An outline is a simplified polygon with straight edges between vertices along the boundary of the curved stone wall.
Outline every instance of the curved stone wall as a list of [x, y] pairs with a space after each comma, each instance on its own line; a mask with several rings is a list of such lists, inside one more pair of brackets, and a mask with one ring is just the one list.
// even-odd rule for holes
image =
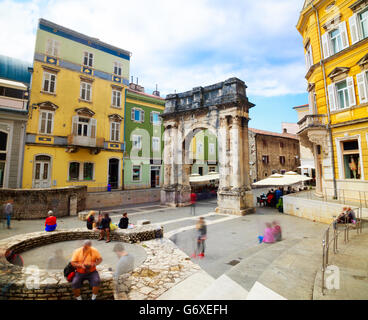
[[[68, 300], [73, 299], [73, 295], [71, 284], [65, 278], [62, 271], [52, 271], [41, 269], [35, 269], [30, 266], [22, 268], [11, 264], [5, 259], [5, 253], [11, 250], [17, 253], [21, 253], [30, 249], [48, 244], [64, 241], [88, 239], [97, 239], [99, 235], [98, 232], [82, 229], [73, 229], [69, 230], [60, 230], [52, 232], [45, 232], [45, 231], [19, 235], [6, 239], [0, 240], [0, 299], [5, 300], [23, 300], [27, 299], [36, 300]], [[163, 235], [163, 230], [161, 226], [157, 225], [142, 225], [133, 229], [117, 230], [111, 233], [111, 237], [112, 241], [135, 243], [142, 241], [155, 239], [158, 236]], [[101, 284], [98, 299], [114, 299], [112, 273], [107, 266], [101, 265], [96, 268], [100, 274]], [[84, 282], [81, 290], [83, 299], [90, 299], [92, 293], [90, 288], [88, 282]]]

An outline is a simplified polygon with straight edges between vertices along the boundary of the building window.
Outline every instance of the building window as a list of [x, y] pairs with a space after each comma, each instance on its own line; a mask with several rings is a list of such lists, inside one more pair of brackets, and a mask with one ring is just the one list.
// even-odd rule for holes
[[284, 143], [282, 142], [280, 142], [280, 148], [284, 148]]
[[280, 156], [279, 159], [281, 165], [284, 165], [285, 163], [285, 156]]
[[72, 134], [77, 136], [81, 136], [93, 138], [96, 138], [97, 123], [96, 119], [77, 116], [73, 116], [72, 121]]
[[138, 150], [142, 149], [142, 136], [138, 135], [133, 135], [132, 138], [133, 149], [138, 149]]
[[144, 111], [140, 109], [133, 108], [131, 111], [131, 120], [135, 121], [136, 122], [144, 122]]
[[80, 91], [80, 98], [83, 100], [87, 101], [91, 101], [92, 84], [85, 82], [81, 82]]
[[313, 61], [312, 48], [311, 44], [309, 44], [306, 49], [305, 57], [306, 61], [306, 66], [308, 71], [313, 64]]
[[262, 155], [262, 160], [263, 164], [269, 164], [269, 156], [268, 155], [264, 155], [263, 157]]
[[159, 118], [160, 113], [158, 112], [151, 112], [150, 115], [150, 122], [155, 125], [160, 125], [161, 123], [160, 116]]
[[209, 143], [209, 153], [211, 154], [215, 154], [215, 144], [213, 143]]
[[365, 71], [361, 73], [356, 75], [357, 80], [358, 92], [359, 96], [360, 104], [367, 103], [368, 101], [368, 71]]
[[80, 136], [88, 136], [89, 120], [90, 119], [86, 118], [79, 117], [78, 122], [78, 128], [77, 135]]
[[140, 181], [141, 179], [141, 166], [133, 166], [132, 171], [132, 180], [135, 181]]
[[359, 20], [360, 26], [362, 33], [363, 38], [364, 38], [368, 37], [368, 9], [363, 12], [359, 14]]
[[152, 137], [152, 149], [155, 153], [156, 152], [160, 151], [160, 138], [156, 137]]
[[337, 28], [329, 32], [324, 33], [322, 36], [322, 42], [324, 57], [325, 59], [335, 54], [348, 47], [349, 45], [346, 26], [346, 22], [344, 21], [339, 24]]
[[46, 72], [44, 72], [43, 77], [43, 91], [46, 92], [51, 93], [55, 93], [56, 85], [56, 75], [52, 73]]
[[356, 105], [356, 101], [354, 83], [353, 77], [349, 77], [345, 80], [335, 83], [328, 86], [328, 90], [329, 100], [331, 111], [338, 110], [350, 107]]
[[84, 56], [83, 63], [84, 65], [89, 67], [93, 67], [93, 53], [85, 52], [84, 51]]
[[347, 85], [346, 80], [345, 80], [336, 84], [336, 88], [338, 104], [338, 107], [341, 109], [345, 108], [349, 106], [349, 98]]
[[120, 141], [120, 123], [118, 122], [111, 122], [110, 125], [110, 137], [111, 141]]
[[321, 155], [321, 145], [317, 145], [317, 155]]
[[80, 163], [78, 162], [71, 162], [69, 165], [69, 180], [79, 180]]
[[84, 163], [83, 176], [83, 180], [93, 180], [94, 164], [92, 163]]
[[216, 172], [216, 167], [214, 166], [209, 166], [208, 170], [210, 171], [208, 172]]
[[345, 179], [360, 179], [361, 177], [360, 157], [359, 146], [358, 140], [349, 140], [351, 141], [346, 141], [342, 142], [342, 152], [344, 169], [345, 175]]
[[88, 162], [84, 163], [74, 162], [70, 162], [69, 167], [69, 180], [74, 181], [92, 181], [94, 178], [94, 163], [90, 163]]
[[329, 35], [330, 35], [330, 39], [331, 43], [332, 54], [336, 54], [338, 52], [342, 50], [342, 41], [340, 31], [339, 29], [334, 29], [336, 30], [331, 31]]
[[202, 142], [198, 142], [197, 145], [197, 154], [199, 154], [199, 155], [203, 153], [203, 143]]
[[44, 134], [51, 134], [53, 130], [53, 123], [54, 113], [50, 111], [40, 111], [40, 118], [39, 129], [39, 133]]
[[266, 140], [262, 140], [263, 142], [263, 147], [267, 147], [267, 143]]
[[120, 108], [121, 106], [121, 92], [117, 90], [112, 90], [112, 105], [113, 107], [117, 107]]
[[115, 75], [121, 76], [122, 74], [122, 64], [118, 62], [114, 62], [114, 71], [113, 71]]
[[59, 48], [60, 44], [59, 41], [52, 39], [48, 39], [46, 45], [46, 54], [49, 55], [56, 57], [60, 56], [59, 55]]

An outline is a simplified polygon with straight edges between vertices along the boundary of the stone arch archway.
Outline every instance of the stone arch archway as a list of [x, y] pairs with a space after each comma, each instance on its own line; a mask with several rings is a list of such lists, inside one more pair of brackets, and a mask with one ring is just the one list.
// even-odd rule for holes
[[162, 116], [165, 129], [164, 134], [164, 183], [161, 193], [161, 202], [173, 206], [185, 206], [190, 204], [190, 189], [189, 177], [191, 164], [188, 157], [190, 141], [198, 130], [209, 130], [217, 135], [218, 157], [220, 179], [219, 183], [217, 212], [243, 215], [254, 211], [253, 202], [253, 197], [250, 186], [249, 171], [248, 131], [249, 109], [254, 106], [246, 96], [246, 86], [243, 81], [236, 78], [232, 78], [225, 81], [206, 87], [198, 87], [183, 93], [167, 95], [166, 99], [165, 110]]

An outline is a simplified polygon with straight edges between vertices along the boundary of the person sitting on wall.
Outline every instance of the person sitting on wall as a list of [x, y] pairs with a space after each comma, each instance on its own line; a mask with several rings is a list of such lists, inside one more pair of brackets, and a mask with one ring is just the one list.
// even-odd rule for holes
[[129, 224], [129, 220], [127, 216], [127, 212], [124, 212], [122, 217], [119, 222], [119, 225], [118, 225], [120, 229], [127, 229]]
[[57, 226], [57, 222], [56, 224], [57, 219], [54, 215], [53, 217], [53, 211], [51, 210], [49, 211], [48, 212], [48, 216], [45, 221], [45, 231], [50, 232], [55, 230]]
[[91, 210], [87, 216], [86, 219], [87, 217], [86, 223], [87, 229], [92, 230], [96, 228], [95, 216], [96, 212], [92, 210]]

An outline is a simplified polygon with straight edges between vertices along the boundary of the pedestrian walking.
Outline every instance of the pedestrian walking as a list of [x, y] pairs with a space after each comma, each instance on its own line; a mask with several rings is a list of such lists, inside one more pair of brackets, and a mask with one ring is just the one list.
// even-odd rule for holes
[[45, 221], [45, 231], [50, 232], [55, 230], [57, 226], [57, 219], [54, 215], [53, 217], [53, 211], [51, 210], [48, 211], [48, 216]]
[[191, 209], [191, 215], [195, 216], [195, 209], [197, 198], [197, 197], [196, 193], [192, 192], [190, 195]]
[[88, 280], [90, 285], [92, 288], [92, 300], [96, 300], [97, 295], [99, 290], [100, 283], [100, 279], [98, 271], [96, 270], [96, 266], [102, 262], [102, 258], [98, 250], [92, 247], [92, 243], [91, 240], [86, 240], [81, 248], [75, 250], [73, 254], [71, 262], [72, 266], [76, 268], [75, 276], [72, 281], [72, 287], [76, 300], [82, 300], [80, 289], [83, 281]]
[[104, 236], [106, 232], [106, 243], [110, 242], [110, 228], [111, 218], [110, 218], [108, 213], [106, 213], [105, 212], [104, 217], [101, 222], [100, 228], [100, 238], [97, 240], [100, 241], [104, 240]]
[[13, 214], [13, 199], [9, 199], [5, 205], [4, 207], [4, 211], [7, 222], [7, 228], [10, 229], [11, 229], [10, 225], [11, 221], [11, 218]]
[[123, 293], [128, 292], [129, 286], [127, 283], [123, 283], [120, 281], [119, 283], [119, 277], [130, 272], [134, 269], [134, 256], [128, 253], [125, 249], [124, 245], [120, 243], [118, 243], [114, 246], [113, 250], [116, 254], [119, 260], [116, 266], [115, 272], [113, 276], [115, 283], [115, 289], [116, 295], [123, 291]]
[[205, 221], [203, 217], [200, 217], [196, 225], [196, 246], [195, 253], [191, 256], [195, 259], [198, 255], [199, 258], [204, 258], [205, 248], [205, 242], [207, 238], [207, 227]]
[[63, 249], [58, 248], [60, 249], [56, 249], [53, 255], [49, 257], [47, 267], [47, 269], [51, 270], [54, 269], [63, 269], [64, 267], [67, 263], [67, 259], [64, 257], [63, 250]]

